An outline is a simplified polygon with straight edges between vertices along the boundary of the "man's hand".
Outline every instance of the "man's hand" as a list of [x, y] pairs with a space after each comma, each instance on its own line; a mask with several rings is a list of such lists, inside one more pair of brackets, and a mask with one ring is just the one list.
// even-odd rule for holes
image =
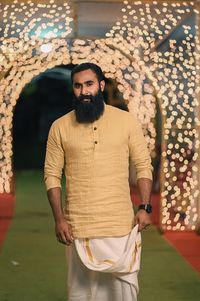
[[135, 217], [135, 225], [138, 224], [139, 226], [139, 231], [143, 231], [142, 230], [147, 228], [151, 223], [151, 219], [150, 214], [148, 214], [145, 210], [141, 209], [137, 212], [137, 213]]
[[71, 225], [68, 224], [65, 218], [62, 210], [61, 193], [61, 188], [59, 187], [56, 187], [52, 188], [47, 191], [48, 199], [50, 203], [54, 217], [55, 223], [55, 231], [57, 239], [59, 242], [64, 244], [69, 245], [73, 242], [74, 238], [72, 232]]
[[70, 226], [64, 218], [56, 222], [55, 227], [56, 236], [58, 241], [61, 243], [65, 244], [69, 246], [74, 240], [72, 233], [71, 224]]

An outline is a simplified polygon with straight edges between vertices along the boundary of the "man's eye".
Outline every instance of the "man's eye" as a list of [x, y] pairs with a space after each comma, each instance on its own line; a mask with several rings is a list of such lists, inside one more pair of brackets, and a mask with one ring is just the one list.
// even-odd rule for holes
[[86, 86], [92, 86], [94, 84], [91, 82], [86, 84], [88, 85]]

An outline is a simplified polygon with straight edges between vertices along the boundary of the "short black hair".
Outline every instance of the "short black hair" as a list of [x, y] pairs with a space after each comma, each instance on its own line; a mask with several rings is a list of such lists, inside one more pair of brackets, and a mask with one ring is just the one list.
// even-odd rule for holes
[[101, 68], [97, 65], [93, 63], [84, 63], [77, 65], [72, 69], [71, 76], [71, 81], [73, 84], [73, 78], [75, 74], [80, 72], [82, 71], [89, 70], [89, 69], [93, 71], [96, 75], [98, 79], [99, 83], [100, 82], [105, 79], [104, 75]]

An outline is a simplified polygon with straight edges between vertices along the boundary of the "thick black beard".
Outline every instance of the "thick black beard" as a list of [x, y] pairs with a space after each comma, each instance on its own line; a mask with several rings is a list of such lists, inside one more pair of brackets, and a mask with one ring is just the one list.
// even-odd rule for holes
[[[100, 118], [104, 111], [104, 100], [103, 95], [100, 88], [98, 92], [95, 96], [91, 95], [82, 95], [78, 97], [74, 97], [74, 106], [76, 118], [77, 122], [82, 123], [92, 123]], [[88, 99], [91, 101], [89, 102], [84, 102], [84, 99]]]

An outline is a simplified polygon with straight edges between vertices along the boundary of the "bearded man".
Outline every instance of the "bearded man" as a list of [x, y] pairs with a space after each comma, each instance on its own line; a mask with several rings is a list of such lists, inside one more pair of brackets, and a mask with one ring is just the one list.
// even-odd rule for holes
[[[138, 290], [137, 274], [139, 270], [140, 262], [141, 241], [140, 232], [151, 223], [150, 214], [151, 210], [150, 197], [152, 182], [152, 170], [151, 161], [143, 133], [137, 119], [129, 113], [105, 104], [103, 94], [105, 83], [101, 68], [95, 64], [89, 63], [83, 63], [74, 68], [71, 76], [74, 95], [74, 110], [55, 121], [51, 127], [48, 138], [45, 163], [45, 180], [48, 198], [51, 206], [55, 221], [55, 229], [57, 240], [67, 246], [68, 272], [68, 301], [136, 301]], [[129, 184], [129, 167], [135, 166], [138, 187], [140, 192], [141, 203], [135, 216], [132, 207]], [[66, 179], [66, 202], [63, 210], [61, 202], [61, 179], [63, 169]]]

